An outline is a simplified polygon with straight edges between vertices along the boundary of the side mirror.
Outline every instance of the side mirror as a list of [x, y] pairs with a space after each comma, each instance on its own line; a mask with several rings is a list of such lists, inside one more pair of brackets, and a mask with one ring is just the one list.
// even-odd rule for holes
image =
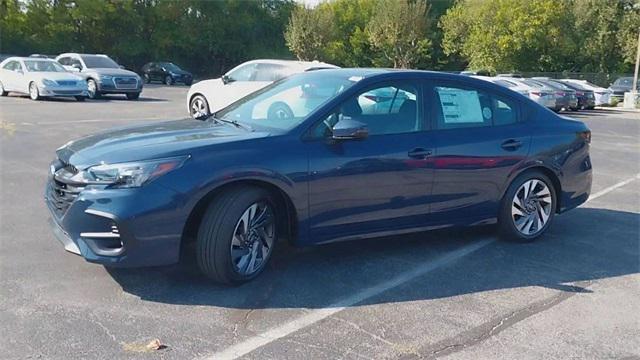
[[121, 65], [119, 65], [120, 70], [121, 69], [125, 69], [125, 66]]
[[232, 78], [225, 74], [226, 75], [222, 75], [221, 79], [222, 79], [223, 84], [226, 84], [225, 85], [234, 81], [236, 81], [232, 79]]
[[334, 126], [332, 129], [332, 138], [335, 140], [340, 140], [363, 139], [368, 137], [369, 133], [366, 124], [357, 121], [350, 118], [341, 118]]
[[71, 66], [71, 69], [73, 69], [73, 71], [77, 71], [78, 72], [82, 70], [82, 66], [79, 64], [76, 63]]

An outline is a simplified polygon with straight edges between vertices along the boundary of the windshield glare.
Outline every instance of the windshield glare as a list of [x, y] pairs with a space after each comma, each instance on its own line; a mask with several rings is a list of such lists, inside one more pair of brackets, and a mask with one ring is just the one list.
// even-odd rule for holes
[[303, 122], [307, 116], [321, 105], [354, 84], [360, 78], [354, 77], [350, 78], [346, 75], [326, 74], [321, 70], [295, 75], [276, 82], [265, 88], [244, 98], [215, 114], [215, 118], [244, 123], [253, 126], [272, 128], [280, 130], [289, 130]]
[[56, 62], [52, 61], [38, 60], [25, 60], [24, 63], [28, 72], [65, 72], [66, 70], [60, 65]]
[[81, 56], [83, 60], [87, 68], [119, 68], [119, 65], [114, 61], [108, 57], [104, 56], [90, 55]]

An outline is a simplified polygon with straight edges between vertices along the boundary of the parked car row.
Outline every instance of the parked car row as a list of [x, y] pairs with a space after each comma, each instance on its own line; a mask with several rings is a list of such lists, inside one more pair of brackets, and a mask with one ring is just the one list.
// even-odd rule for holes
[[33, 101], [45, 97], [75, 97], [78, 101], [82, 101], [86, 98], [95, 99], [108, 94], [123, 94], [130, 100], [138, 99], [143, 89], [143, 82], [148, 84], [152, 81], [161, 81], [168, 85], [180, 82], [190, 86], [193, 80], [192, 74], [183, 70], [178, 66], [170, 62], [150, 62], [142, 68], [142, 77], [132, 71], [126, 69], [108, 56], [101, 54], [64, 53], [57, 56], [38, 54], [33, 54], [28, 57], [7, 56], [0, 63], [0, 94], [4, 96], [11, 92], [28, 94]]
[[611, 91], [596, 86], [584, 80], [568, 79], [552, 79], [545, 77], [523, 78], [513, 74], [507, 74], [494, 77], [474, 76], [474, 77], [495, 83], [503, 86], [527, 96], [539, 104], [556, 112], [563, 110], [567, 110], [576, 111], [582, 109], [592, 109], [598, 106], [609, 104]]

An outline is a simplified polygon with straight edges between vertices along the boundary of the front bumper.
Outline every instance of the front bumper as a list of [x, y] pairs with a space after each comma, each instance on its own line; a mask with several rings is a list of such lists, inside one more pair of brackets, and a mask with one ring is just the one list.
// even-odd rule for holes
[[88, 92], [86, 87], [79, 87], [57, 86], [44, 86], [40, 85], [38, 89], [40, 96], [53, 97], [57, 96], [61, 97], [82, 96], [88, 96]]
[[178, 262], [182, 232], [187, 216], [182, 214], [176, 201], [180, 198], [176, 192], [153, 183], [134, 189], [93, 189], [88, 187], [80, 192], [73, 198], [64, 198], [68, 193], [62, 196], [55, 191], [60, 191], [55, 179], [50, 178], [45, 192], [45, 201], [50, 211], [50, 223], [53, 233], [67, 251], [80, 255], [90, 262], [115, 267], [132, 267], [165, 265]]

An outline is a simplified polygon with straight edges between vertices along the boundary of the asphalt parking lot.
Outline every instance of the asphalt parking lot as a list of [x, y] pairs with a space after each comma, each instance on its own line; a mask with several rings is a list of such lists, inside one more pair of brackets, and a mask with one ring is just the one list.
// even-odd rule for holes
[[[66, 252], [49, 231], [47, 210], [42, 195], [49, 164], [56, 148], [74, 138], [111, 127], [186, 117], [186, 87], [147, 86], [138, 102], [115, 98], [78, 103], [72, 100], [33, 101], [16, 96], [0, 97], [0, 357], [10, 359], [119, 359], [221, 359], [225, 358], [268, 359], [320, 358], [325, 359], [448, 358], [453, 359], [640, 358], [640, 113], [617, 110], [597, 110], [566, 114], [584, 120], [593, 131], [592, 154], [594, 181], [591, 201], [579, 208], [558, 217], [547, 235], [538, 242], [523, 245], [497, 241], [490, 228], [442, 231], [300, 249], [280, 245], [268, 270], [254, 282], [233, 288], [214, 285], [199, 275], [188, 258], [177, 266], [158, 268], [112, 270], [85, 262], [82, 258]], [[167, 346], [162, 350], [147, 350], [144, 345], [156, 338]]]

